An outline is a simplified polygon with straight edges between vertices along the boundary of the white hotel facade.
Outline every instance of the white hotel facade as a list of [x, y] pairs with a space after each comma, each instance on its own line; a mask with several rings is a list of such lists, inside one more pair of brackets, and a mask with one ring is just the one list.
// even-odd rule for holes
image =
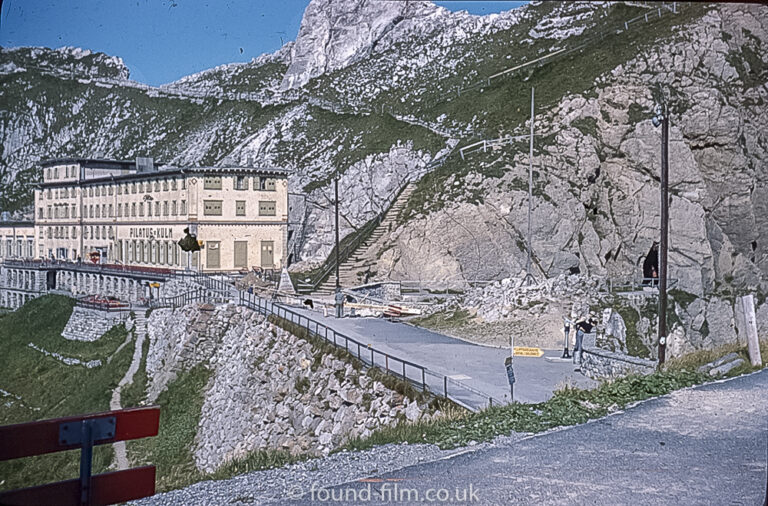
[[[43, 162], [43, 181], [35, 191], [35, 211], [34, 230], [23, 233], [25, 254], [33, 246], [35, 258], [104, 263], [176, 269], [192, 268], [204, 272], [239, 271], [255, 268], [280, 269], [287, 263], [288, 213], [287, 170], [276, 168], [231, 167], [156, 168], [150, 158], [131, 161], [67, 158]], [[188, 256], [177, 244], [187, 228], [197, 237], [202, 250]]]

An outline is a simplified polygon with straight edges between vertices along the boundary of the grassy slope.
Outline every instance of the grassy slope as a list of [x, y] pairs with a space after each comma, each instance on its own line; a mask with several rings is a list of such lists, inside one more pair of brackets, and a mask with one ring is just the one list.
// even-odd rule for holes
[[211, 372], [206, 365], [202, 364], [181, 373], [158, 398], [155, 404], [161, 407], [159, 436], [128, 442], [128, 456], [133, 465], [153, 464], [157, 469], [156, 487], [159, 492], [181, 487], [203, 478], [194, 467], [192, 449], [203, 404], [203, 394]]
[[[29, 347], [29, 342], [48, 351], [85, 360], [100, 358], [104, 364], [125, 339], [126, 332], [123, 326], [116, 326], [95, 343], [72, 342], [59, 337], [71, 313], [74, 300], [59, 296], [47, 296], [31, 301], [18, 311], [0, 316], [0, 354], [3, 358], [3, 365], [0, 369], [0, 388], [22, 398], [24, 403], [12, 402], [8, 406], [9, 397], [3, 397], [4, 404], [0, 408], [0, 425], [108, 410], [111, 393], [130, 363], [132, 348], [128, 345], [116, 355], [109, 365], [88, 369], [82, 366], [68, 366]], [[12, 488], [77, 477], [80, 454], [76, 451], [60, 453], [0, 463], [0, 488]], [[94, 452], [94, 469], [98, 472], [103, 471], [112, 461], [112, 447], [100, 446]]]

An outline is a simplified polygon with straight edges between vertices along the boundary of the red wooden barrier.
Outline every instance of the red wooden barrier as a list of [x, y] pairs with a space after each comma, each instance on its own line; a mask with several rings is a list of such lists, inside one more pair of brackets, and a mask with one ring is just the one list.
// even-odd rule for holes
[[0, 427], [0, 461], [81, 448], [80, 478], [23, 489], [0, 492], [0, 505], [52, 504], [71, 505], [82, 504], [94, 505], [117, 503], [153, 495], [155, 484], [155, 468], [151, 466], [91, 476], [92, 448], [97, 445], [154, 436], [158, 433], [160, 407], [136, 408], [26, 423]]
[[[95, 475], [91, 479], [91, 505], [106, 505], [124, 502], [154, 495], [155, 491], [155, 466], [147, 466], [138, 468]], [[0, 492], [0, 504], [11, 506], [44, 505], [81, 505], [80, 479], [73, 479], [39, 486], [14, 490], [6, 492]]]

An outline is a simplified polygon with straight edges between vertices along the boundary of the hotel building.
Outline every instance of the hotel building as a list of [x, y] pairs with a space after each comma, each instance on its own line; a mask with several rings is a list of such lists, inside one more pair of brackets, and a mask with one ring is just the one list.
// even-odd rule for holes
[[[126, 161], [69, 158], [43, 161], [43, 181], [35, 191], [34, 254], [36, 258], [182, 269], [188, 267], [202, 271], [240, 271], [258, 267], [265, 269], [281, 269], [287, 262], [288, 212], [287, 170], [276, 168], [229, 167], [159, 168], [148, 158]], [[189, 255], [181, 250], [177, 242], [185, 236], [185, 228], [197, 237], [202, 250]], [[22, 248], [30, 249], [30, 237], [24, 234]], [[14, 248], [18, 248], [19, 240], [14, 234]]]

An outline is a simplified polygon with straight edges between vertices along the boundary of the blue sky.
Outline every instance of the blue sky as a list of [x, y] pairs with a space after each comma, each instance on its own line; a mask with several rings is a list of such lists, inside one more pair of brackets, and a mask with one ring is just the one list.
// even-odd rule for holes
[[[170, 82], [186, 75], [226, 63], [247, 61], [264, 53], [273, 52], [285, 42], [295, 39], [308, 0], [3, 0], [0, 15], [0, 45], [5, 47], [24, 46], [44, 46], [48, 47], [77, 46], [122, 57], [131, 72], [131, 79], [154, 85]], [[435, 3], [455, 11], [466, 10], [474, 14], [485, 14], [507, 10], [527, 2], [497, 1], [440, 1]]]

